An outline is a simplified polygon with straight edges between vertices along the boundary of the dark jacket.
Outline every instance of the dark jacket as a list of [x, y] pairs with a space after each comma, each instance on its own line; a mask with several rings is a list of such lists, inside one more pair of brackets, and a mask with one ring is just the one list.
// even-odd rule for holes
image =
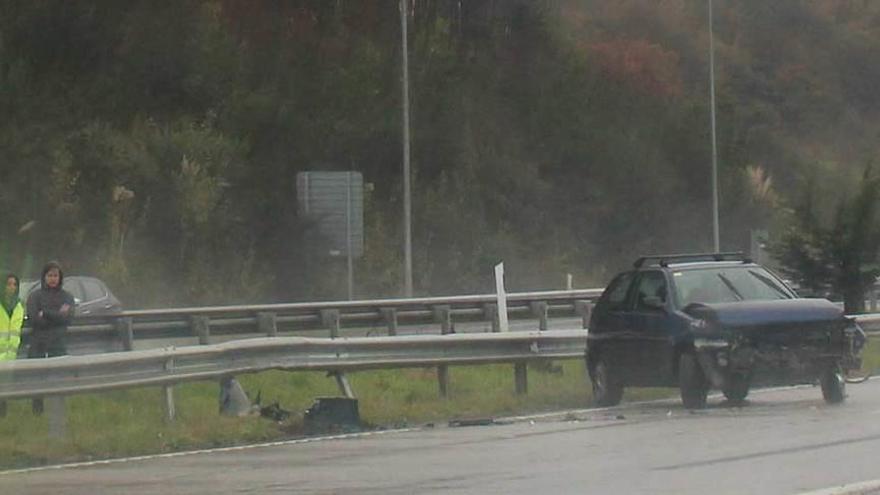
[[[66, 339], [67, 327], [74, 315], [75, 302], [73, 296], [63, 289], [63, 274], [57, 264], [50, 263], [44, 267], [41, 277], [41, 288], [30, 295], [27, 302], [28, 323], [32, 330], [30, 344], [29, 357], [39, 357], [66, 354]], [[46, 286], [45, 281], [46, 273], [52, 268], [59, 268], [60, 279], [58, 287], [53, 289]], [[60, 310], [64, 304], [68, 304], [70, 308], [67, 314], [63, 315]]]

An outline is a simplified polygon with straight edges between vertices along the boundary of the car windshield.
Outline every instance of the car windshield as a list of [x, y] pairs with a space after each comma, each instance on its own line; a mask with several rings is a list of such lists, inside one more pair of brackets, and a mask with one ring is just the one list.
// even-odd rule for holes
[[677, 300], [681, 308], [693, 303], [710, 303], [733, 302], [747, 300], [766, 300], [789, 299], [795, 296], [774, 276], [762, 268], [752, 266], [744, 267], [717, 268], [694, 270], [684, 270], [672, 272]]

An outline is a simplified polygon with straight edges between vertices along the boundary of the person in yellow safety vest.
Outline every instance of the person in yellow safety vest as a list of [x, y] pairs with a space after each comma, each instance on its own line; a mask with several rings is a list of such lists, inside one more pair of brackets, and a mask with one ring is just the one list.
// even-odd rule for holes
[[[0, 362], [16, 359], [20, 345], [21, 335], [25, 311], [23, 306], [19, 299], [19, 278], [13, 274], [7, 274], [4, 289], [0, 302]], [[0, 417], [6, 416], [6, 402], [0, 399]]]

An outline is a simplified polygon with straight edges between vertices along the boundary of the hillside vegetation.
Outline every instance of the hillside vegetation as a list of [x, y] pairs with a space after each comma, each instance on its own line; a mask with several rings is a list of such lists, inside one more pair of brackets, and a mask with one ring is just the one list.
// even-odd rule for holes
[[[367, 183], [364, 257], [355, 261], [356, 296], [400, 296], [403, 264], [400, 22], [396, 2], [384, 0], [42, 1], [0, 0], [0, 265], [31, 277], [45, 259], [59, 258], [71, 272], [95, 274], [107, 279], [129, 307], [341, 298], [345, 295], [345, 261], [327, 256], [311, 222], [297, 212], [296, 173], [311, 170], [357, 170]], [[565, 273], [574, 273], [577, 286], [597, 286], [640, 253], [702, 251], [712, 248], [708, 9], [705, 0], [410, 0], [408, 5], [412, 118], [413, 246], [416, 293], [435, 294], [490, 291], [492, 264], [505, 260], [509, 289], [562, 288]], [[875, 155], [880, 93], [880, 3], [867, 0], [715, 0], [714, 28], [722, 247], [748, 249], [751, 229], [780, 230], [780, 216], [811, 183], [828, 211], [856, 182]]]

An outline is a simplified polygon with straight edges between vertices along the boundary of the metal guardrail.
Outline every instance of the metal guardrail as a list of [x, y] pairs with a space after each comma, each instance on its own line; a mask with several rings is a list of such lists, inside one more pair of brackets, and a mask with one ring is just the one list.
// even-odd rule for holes
[[[464, 296], [301, 303], [198, 307], [127, 311], [107, 316], [78, 318], [69, 326], [68, 340], [74, 354], [133, 350], [135, 341], [163, 339], [193, 339], [193, 343], [208, 344], [213, 336], [238, 337], [274, 336], [324, 332], [331, 337], [338, 337], [343, 328], [359, 327], [382, 328], [390, 336], [397, 335], [399, 326], [439, 324], [437, 333], [452, 333], [454, 323], [477, 322], [490, 322], [493, 331], [498, 331], [496, 296], [492, 294]], [[590, 304], [600, 296], [603, 289], [593, 289], [515, 293], [507, 294], [508, 317], [512, 320], [534, 319], [538, 321], [537, 329], [548, 330], [547, 319], [558, 317], [581, 317], [585, 325], [589, 318]]]
[[852, 315], [867, 334], [872, 334], [880, 333], [880, 313], [871, 313], [868, 314]]
[[[563, 333], [557, 331], [450, 335], [453, 321], [490, 321], [497, 333], [497, 311], [495, 294], [445, 297], [182, 308], [126, 311], [117, 315], [79, 319], [70, 328], [70, 339], [133, 352], [75, 356], [46, 360], [18, 361], [11, 364], [0, 364], [0, 398], [73, 393], [220, 377], [271, 369], [344, 371], [374, 367], [439, 366], [469, 362], [520, 362], [537, 357], [574, 357], [584, 354], [586, 331], [574, 331], [578, 342], [566, 341], [570, 347], [562, 355], [548, 355], [546, 344], [561, 341]], [[508, 311], [512, 319], [538, 319], [538, 330], [546, 330], [550, 316], [580, 316], [585, 329], [593, 301], [600, 296], [603, 289], [514, 293], [508, 295]], [[384, 325], [389, 337], [327, 339], [281, 336], [285, 331], [325, 330], [332, 337], [339, 337], [343, 322], [347, 325]], [[133, 351], [135, 339], [197, 338], [200, 346]], [[396, 336], [399, 324], [438, 323], [440, 336]], [[880, 312], [854, 316], [867, 332], [880, 332]], [[210, 346], [211, 335], [245, 335], [250, 339]], [[512, 351], [524, 342], [538, 345], [539, 352]], [[485, 343], [499, 343], [498, 350]], [[268, 339], [253, 338], [260, 335], [275, 337]]]
[[34, 360], [20, 360], [0, 363], [0, 399], [6, 399], [86, 393], [145, 386], [167, 386], [183, 382], [219, 378], [274, 369], [293, 371], [316, 370], [335, 372], [375, 369], [514, 362], [519, 363], [537, 359], [580, 358], [584, 356], [587, 332], [583, 329], [562, 331], [462, 334], [439, 336], [407, 336], [327, 339], [323, 338], [285, 337], [250, 339], [220, 344], [81, 356], [71, 356]]

